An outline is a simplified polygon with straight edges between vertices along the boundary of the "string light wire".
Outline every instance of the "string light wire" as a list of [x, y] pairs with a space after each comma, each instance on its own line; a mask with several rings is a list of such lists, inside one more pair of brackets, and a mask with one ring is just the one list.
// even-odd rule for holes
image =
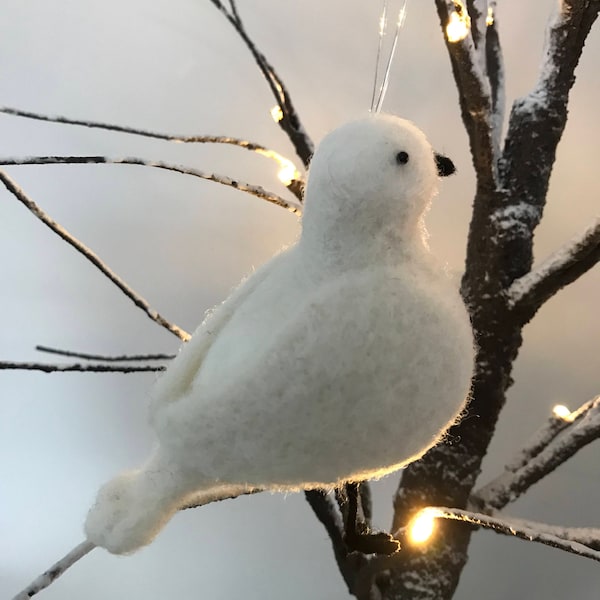
[[387, 60], [383, 78], [377, 95], [376, 92], [379, 76], [379, 66], [381, 63], [381, 58], [384, 38], [386, 34], [387, 26], [388, 0], [384, 1], [380, 22], [378, 46], [374, 81], [371, 105], [371, 112], [380, 112], [388, 88], [391, 69], [395, 54], [400, 33], [404, 25], [406, 18], [408, 0], [404, 0], [399, 12], [391, 48]]

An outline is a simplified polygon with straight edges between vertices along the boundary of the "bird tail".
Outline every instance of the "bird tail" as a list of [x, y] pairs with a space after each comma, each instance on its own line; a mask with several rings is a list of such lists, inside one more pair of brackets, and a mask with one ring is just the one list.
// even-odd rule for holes
[[179, 509], [194, 506], [200, 506], [220, 499], [237, 496], [247, 490], [241, 486], [227, 486], [215, 484], [214, 480], [208, 481], [197, 473], [184, 473], [156, 453], [145, 466], [137, 470], [123, 473], [108, 482], [100, 489], [95, 502], [87, 516], [84, 528], [88, 541], [115, 554], [129, 554], [150, 543]]

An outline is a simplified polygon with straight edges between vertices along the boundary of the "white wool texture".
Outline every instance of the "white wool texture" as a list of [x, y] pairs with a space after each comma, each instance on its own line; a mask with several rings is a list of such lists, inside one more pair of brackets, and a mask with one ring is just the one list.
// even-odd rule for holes
[[[153, 455], [141, 469], [118, 476], [101, 489], [84, 525], [88, 539], [114, 553], [129, 553], [150, 542], [178, 508], [194, 503], [202, 504], [253, 489], [292, 490], [337, 486], [342, 483], [380, 477], [419, 458], [438, 441], [463, 410], [469, 392], [474, 362], [473, 336], [467, 312], [455, 284], [428, 250], [423, 216], [437, 190], [437, 174], [433, 151], [422, 132], [409, 122], [390, 115], [375, 114], [346, 124], [325, 137], [313, 157], [306, 188], [302, 235], [296, 244], [279, 254], [240, 285], [227, 300], [209, 314], [154, 387], [149, 416], [158, 441]], [[396, 158], [401, 151], [409, 156], [404, 164]]]

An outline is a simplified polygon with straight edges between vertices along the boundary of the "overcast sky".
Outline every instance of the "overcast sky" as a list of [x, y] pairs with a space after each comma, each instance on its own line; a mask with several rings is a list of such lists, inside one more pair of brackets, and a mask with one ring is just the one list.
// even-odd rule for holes
[[[234, 135], [262, 143], [296, 160], [293, 150], [268, 113], [274, 101], [247, 51], [209, 0], [107, 0], [103, 2], [0, 0], [0, 105], [178, 133]], [[49, 214], [95, 251], [167, 318], [192, 331], [208, 308], [223, 299], [240, 278], [298, 236], [299, 224], [292, 214], [239, 192], [179, 175], [132, 166], [85, 165], [12, 167], [10, 174]], [[0, 595], [10, 597], [82, 539], [82, 523], [99, 485], [122, 469], [139, 464], [150, 450], [152, 438], [145, 421], [145, 404], [153, 375], [46, 374], [2, 371], [0, 379]], [[101, 599], [230, 598], [342, 599], [348, 597], [325, 534], [301, 496], [262, 494], [178, 514], [150, 547], [126, 559], [96, 549], [40, 597]], [[178, 340], [151, 322], [104, 277], [0, 189], [0, 313], [3, 319], [0, 355], [5, 360], [52, 360], [32, 350], [37, 343], [97, 353], [176, 351]], [[285, 79], [306, 128], [315, 141], [341, 122], [365, 113], [370, 103], [380, 2], [353, 0], [278, 2], [274, 0], [239, 0], [239, 9], [252, 36]], [[557, 401], [575, 407], [598, 393], [600, 269], [593, 271], [549, 302], [525, 331], [525, 344], [515, 367], [515, 381], [480, 481], [491, 478], [542, 422]], [[454, 87], [433, 1], [411, 0], [384, 109], [416, 121], [437, 149], [453, 158], [459, 174], [446, 181], [428, 219], [432, 249], [459, 273], [462, 268], [474, 179]], [[552, 178], [548, 207], [535, 239], [538, 261], [586, 226], [599, 209], [597, 176], [600, 37], [597, 25], [585, 50], [572, 97], [569, 120]], [[184, 146], [0, 115], [0, 156], [51, 154], [135, 156], [181, 163], [256, 183], [283, 195], [272, 161], [236, 148]], [[600, 581], [598, 565], [537, 545], [478, 531], [456, 597], [460, 599], [596, 600]], [[507, 510], [513, 515], [572, 526], [600, 526], [600, 464], [596, 442]], [[540, 60], [545, 26], [555, 0], [500, 0], [498, 11], [506, 61], [508, 102], [531, 89]], [[389, 528], [396, 475], [375, 484], [376, 525]]]

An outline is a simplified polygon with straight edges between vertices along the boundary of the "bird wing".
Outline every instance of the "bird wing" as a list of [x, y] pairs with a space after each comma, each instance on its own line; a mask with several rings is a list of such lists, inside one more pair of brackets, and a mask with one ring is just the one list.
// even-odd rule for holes
[[[456, 302], [442, 294], [429, 294], [422, 283], [409, 273], [397, 273], [375, 268], [368, 271], [347, 273], [313, 289], [265, 348], [256, 348], [241, 371], [228, 378], [213, 379], [200, 395], [186, 399], [180, 413], [194, 425], [194, 436], [212, 441], [211, 451], [220, 456], [237, 457], [230, 473], [221, 465], [222, 477], [257, 485], [303, 485], [307, 482], [329, 483], [367, 473], [375, 474], [413, 459], [432, 444], [446, 424], [461, 410], [468, 389], [469, 367], [460, 354], [470, 355], [465, 315], [465, 334], [457, 334], [450, 305]], [[452, 365], [466, 363], [464, 370]]]
[[243, 281], [229, 296], [225, 301], [208, 311], [203, 321], [194, 332], [190, 340], [181, 346], [178, 354], [166, 371], [156, 382], [151, 393], [153, 405], [174, 401], [186, 392], [193, 380], [211, 346], [224, 326], [228, 323], [237, 309], [285, 256], [287, 252], [281, 252]]

